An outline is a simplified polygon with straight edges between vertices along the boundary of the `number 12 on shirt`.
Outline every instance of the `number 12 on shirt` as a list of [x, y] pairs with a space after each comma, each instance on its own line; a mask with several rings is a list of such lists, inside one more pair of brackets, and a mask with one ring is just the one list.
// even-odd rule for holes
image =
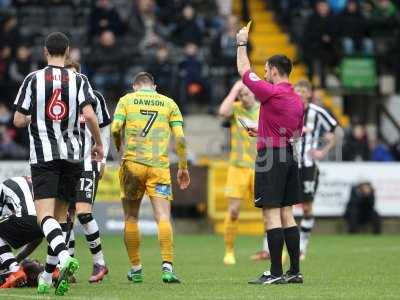
[[143, 115], [150, 116], [150, 117], [141, 133], [141, 137], [146, 137], [154, 123], [158, 115], [158, 113], [157, 111], [145, 110], [140, 110], [140, 113]]

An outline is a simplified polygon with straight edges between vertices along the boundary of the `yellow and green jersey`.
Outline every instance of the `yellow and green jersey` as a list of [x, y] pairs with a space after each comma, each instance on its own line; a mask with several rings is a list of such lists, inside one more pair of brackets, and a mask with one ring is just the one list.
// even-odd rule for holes
[[160, 94], [153, 90], [142, 89], [136, 92], [129, 93], [120, 99], [114, 114], [114, 118], [112, 126], [112, 132], [117, 144], [117, 140], [120, 136], [122, 130], [124, 130], [124, 150], [123, 159], [158, 168], [169, 168], [168, 148], [171, 134], [171, 128], [175, 126], [183, 126], [183, 117], [176, 103], [172, 99]]
[[254, 166], [256, 155], [256, 145], [257, 139], [253, 137], [250, 137], [247, 131], [240, 123], [238, 119], [239, 118], [250, 121], [257, 124], [259, 115], [259, 104], [255, 103], [250, 109], [246, 109], [240, 101], [238, 101], [233, 104], [233, 111], [231, 119], [231, 141], [230, 164], [234, 166], [241, 167], [245, 167], [254, 168]]

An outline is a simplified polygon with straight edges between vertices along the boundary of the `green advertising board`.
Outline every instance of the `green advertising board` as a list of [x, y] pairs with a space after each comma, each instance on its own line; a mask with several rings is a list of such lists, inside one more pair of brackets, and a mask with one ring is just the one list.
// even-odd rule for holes
[[348, 57], [342, 59], [341, 66], [341, 80], [343, 88], [353, 90], [372, 90], [376, 88], [378, 82], [375, 61], [373, 58], [357, 57]]

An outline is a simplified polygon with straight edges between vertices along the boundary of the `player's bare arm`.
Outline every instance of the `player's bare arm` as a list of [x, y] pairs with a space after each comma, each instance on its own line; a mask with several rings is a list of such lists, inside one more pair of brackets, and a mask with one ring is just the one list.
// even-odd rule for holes
[[14, 120], [13, 122], [15, 127], [19, 128], [23, 128], [28, 126], [31, 122], [31, 116], [25, 115], [17, 111], [16, 111], [14, 115]]
[[100, 130], [96, 116], [91, 105], [86, 105], [82, 110], [82, 112], [87, 123], [89, 129], [95, 142], [95, 144], [92, 148], [92, 158], [96, 161], [101, 162], [104, 156], [103, 144], [102, 142]]
[[[105, 126], [100, 129], [101, 137], [103, 144], [104, 153], [108, 153], [109, 152], [110, 142], [110, 131], [111, 126], [109, 125]], [[101, 163], [99, 175], [99, 179], [101, 179], [103, 177], [104, 173], [107, 155], [104, 155], [104, 157]]]
[[321, 149], [317, 149], [313, 150], [311, 154], [314, 159], [319, 160], [323, 159], [334, 146], [336, 142], [336, 137], [335, 133], [330, 132], [326, 132], [323, 138], [325, 142], [325, 144]]
[[179, 162], [177, 177], [177, 179], [180, 189], [185, 189], [189, 186], [190, 182], [190, 175], [188, 169], [187, 156], [186, 143], [182, 126], [175, 126], [171, 128], [175, 137], [176, 147], [176, 151], [178, 156]]
[[225, 98], [222, 103], [219, 109], [219, 115], [222, 117], [227, 119], [231, 117], [233, 113], [233, 104], [238, 97], [240, 93], [241, 90], [243, 89], [244, 85], [241, 81], [237, 81], [232, 88], [229, 93]]
[[245, 72], [248, 71], [251, 67], [247, 52], [247, 46], [249, 34], [248, 27], [244, 27], [238, 32], [237, 37], [237, 63], [238, 73], [240, 74], [241, 78]]

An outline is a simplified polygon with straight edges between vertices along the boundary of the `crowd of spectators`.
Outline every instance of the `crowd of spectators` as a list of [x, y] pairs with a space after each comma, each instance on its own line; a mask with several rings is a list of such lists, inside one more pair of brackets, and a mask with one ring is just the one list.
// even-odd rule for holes
[[[236, 50], [235, 36], [240, 24], [238, 18], [232, 15], [232, 1], [228, 0], [61, 0], [0, 0], [0, 158], [26, 157], [25, 132], [13, 129], [11, 119], [11, 109], [12, 103], [23, 80], [30, 72], [45, 65], [43, 50], [44, 37], [51, 31], [64, 31], [71, 40], [70, 56], [81, 64], [83, 73], [88, 75], [94, 88], [104, 93], [112, 111], [119, 97], [131, 87], [133, 76], [138, 71], [150, 71], [155, 77], [158, 87], [158, 91], [176, 99], [183, 113], [190, 113], [190, 109], [212, 113], [237, 77], [235, 58]], [[247, 1], [243, 0], [244, 19], [248, 15]], [[218, 88], [213, 90], [211, 82], [217, 83]]]
[[308, 66], [310, 78], [314, 78], [313, 82], [325, 87], [327, 74], [333, 72], [343, 56], [371, 56], [376, 59], [379, 73], [392, 74], [397, 78], [397, 89], [400, 89], [400, 0], [282, 0], [267, 0], [268, 4], [272, 2], [279, 22], [290, 32], [293, 39], [302, 49], [302, 57]]
[[[236, 44], [235, 37], [240, 23], [237, 17], [232, 15], [232, 1], [226, 0], [96, 0], [1, 0], [0, 5], [0, 87], [2, 91], [0, 101], [9, 107], [23, 78], [33, 70], [44, 65], [43, 48], [43, 40], [47, 33], [57, 30], [65, 32], [71, 39], [71, 56], [82, 64], [82, 71], [88, 75], [94, 87], [104, 93], [112, 107], [120, 95], [130, 88], [133, 74], [142, 70], [152, 71], [157, 82], [159, 91], [176, 99], [184, 113], [190, 111], [191, 103], [198, 103], [200, 108], [213, 114], [217, 102], [227, 91], [238, 76], [235, 67]], [[212, 81], [218, 82], [219, 88], [214, 90], [210, 87]]]

